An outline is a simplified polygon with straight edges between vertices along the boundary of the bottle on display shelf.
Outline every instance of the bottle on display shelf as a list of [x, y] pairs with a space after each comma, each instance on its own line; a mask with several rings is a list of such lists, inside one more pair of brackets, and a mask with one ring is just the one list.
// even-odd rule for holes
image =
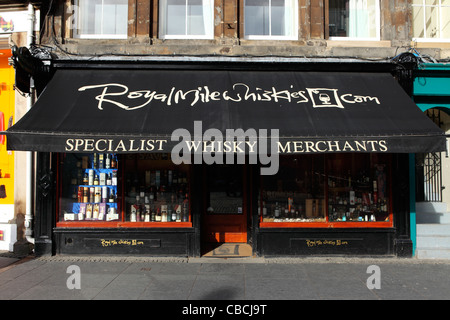
[[93, 155], [93, 169], [97, 169], [97, 155], [95, 152]]
[[99, 169], [103, 169], [104, 167], [104, 154], [102, 153], [100, 153], [98, 157], [98, 167]]
[[114, 155], [111, 155], [110, 166], [112, 169], [116, 169], [117, 167], [117, 161]]
[[105, 161], [105, 169], [110, 169], [111, 165], [111, 159], [109, 154], [106, 154]]
[[155, 221], [157, 222], [161, 222], [162, 220], [161, 212], [160, 208], [157, 208], [156, 212]]
[[186, 194], [182, 206], [183, 204], [182, 211], [182, 221], [184, 222], [188, 222], [189, 220], [189, 201], [188, 194]]

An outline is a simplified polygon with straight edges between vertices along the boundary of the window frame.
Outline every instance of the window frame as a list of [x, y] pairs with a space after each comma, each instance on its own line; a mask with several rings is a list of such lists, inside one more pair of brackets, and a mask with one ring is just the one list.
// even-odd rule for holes
[[329, 4], [329, 0], [326, 0], [326, 8], [325, 12], [326, 16], [326, 33], [328, 36], [328, 40], [337, 41], [380, 41], [381, 39], [381, 11], [380, 7], [381, 5], [380, 0], [373, 0], [376, 2], [375, 19], [377, 23], [376, 30], [376, 36], [374, 37], [360, 37], [338, 36], [329, 36], [329, 18], [330, 16], [329, 11], [330, 7]]
[[[73, 7], [74, 18], [78, 27], [74, 29], [73, 36], [74, 38], [83, 39], [127, 39], [128, 35], [128, 22], [127, 25], [127, 32], [124, 34], [91, 34], [81, 33], [81, 29], [79, 28], [81, 25], [82, 11], [81, 13], [79, 2], [82, 0], [74, 0]], [[127, 12], [128, 10], [128, 1], [125, 1], [127, 6]], [[104, 4], [104, 0], [100, 0], [102, 1], [102, 9]], [[103, 9], [102, 11], [102, 23], [103, 21]], [[127, 21], [128, 19], [128, 12], [127, 14]]]
[[[208, 10], [211, 10], [210, 14], [211, 18], [211, 25], [207, 27], [211, 30], [207, 31], [205, 27], [205, 35], [192, 35], [188, 34], [180, 35], [169, 35], [163, 32], [168, 28], [164, 24], [168, 23], [164, 17], [164, 13], [167, 9], [167, 0], [159, 0], [158, 11], [158, 38], [164, 40], [176, 39], [180, 40], [185, 39], [191, 39], [210, 40], [214, 39], [214, 0], [209, 0], [209, 6]], [[186, 8], [185, 15], [186, 21], [185, 30], [187, 34], [187, 25], [188, 21], [187, 16], [188, 0], [185, 0], [186, 4]], [[203, 18], [207, 17], [203, 12]]]
[[412, 40], [418, 42], [450, 42], [450, 37], [448, 38], [441, 38], [443, 37], [435, 38], [430, 38], [426, 37], [427, 34], [427, 29], [426, 18], [427, 20], [426, 12], [426, 8], [429, 7], [434, 7], [438, 8], [438, 13], [439, 19], [438, 23], [439, 27], [439, 34], [443, 33], [442, 32], [442, 20], [443, 20], [441, 7], [446, 7], [450, 8], [450, 4], [448, 5], [443, 6], [441, 0], [438, 0], [439, 4], [438, 5], [426, 4], [426, 0], [422, 0], [422, 4], [417, 4], [411, 3], [411, 11], [412, 9], [412, 12], [414, 7], [418, 7], [422, 8], [423, 12], [423, 25], [424, 35], [425, 37], [414, 37], [414, 17], [413, 15], [412, 17], [413, 22], [412, 20], [413, 35]]
[[[246, 40], [298, 40], [299, 30], [299, 6], [297, 0], [292, 0], [293, 6], [294, 17], [292, 35], [286, 35], [282, 36], [276, 35], [275, 36], [271, 35], [251, 35], [246, 34], [245, 26], [246, 6], [246, 1], [244, 0], [242, 6], [243, 15], [242, 13], [243, 23], [243, 38]], [[272, 10], [271, 0], [269, 0], [269, 10]], [[270, 23], [269, 30], [271, 33], [272, 26]], [[269, 21], [271, 21], [271, 13], [269, 13]]]

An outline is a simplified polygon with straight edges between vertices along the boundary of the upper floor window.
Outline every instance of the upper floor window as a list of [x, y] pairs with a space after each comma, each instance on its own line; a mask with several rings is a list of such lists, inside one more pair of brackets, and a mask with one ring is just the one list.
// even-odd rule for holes
[[379, 0], [329, 0], [329, 33], [330, 39], [361, 40], [380, 40], [380, 11]]
[[76, 0], [74, 4], [76, 10], [74, 10], [77, 18], [77, 28], [75, 36], [81, 38], [127, 38], [128, 8], [128, 0]]
[[246, 39], [253, 39], [296, 40], [298, 32], [298, 13], [297, 0], [244, 0], [244, 33]]
[[213, 9], [214, 0], [160, 0], [160, 13], [159, 17], [160, 21], [160, 32], [159, 37], [163, 39], [212, 39], [214, 30], [213, 21]]
[[428, 41], [450, 40], [450, 0], [412, 0], [413, 22], [413, 37], [415, 40]]

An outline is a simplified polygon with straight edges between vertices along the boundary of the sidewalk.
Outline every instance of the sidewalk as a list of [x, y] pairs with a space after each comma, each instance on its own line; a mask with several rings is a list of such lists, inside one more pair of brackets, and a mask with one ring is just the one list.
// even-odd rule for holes
[[[405, 300], [450, 299], [450, 261], [385, 258], [381, 259], [361, 258], [237, 258], [231, 259], [201, 258], [101, 257], [54, 256], [37, 258], [29, 257], [22, 259], [7, 258], [12, 264], [0, 266], [0, 300], [51, 300], [55, 299], [94, 300], [250, 300], [327, 300], [331, 299], [372, 300], [384, 300], [401, 299]], [[367, 268], [372, 265], [379, 266], [379, 288], [368, 289], [367, 282], [374, 284], [374, 271]], [[78, 283], [81, 289], [75, 288]]]

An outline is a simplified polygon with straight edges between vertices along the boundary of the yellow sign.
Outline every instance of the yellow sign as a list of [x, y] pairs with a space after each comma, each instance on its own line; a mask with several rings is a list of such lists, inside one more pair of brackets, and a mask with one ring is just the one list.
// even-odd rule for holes
[[[8, 59], [11, 55], [11, 50], [0, 50], [0, 131], [6, 130], [13, 125], [15, 108], [14, 73], [14, 68], [8, 64]], [[14, 152], [6, 150], [6, 138], [4, 135], [0, 135], [0, 205], [7, 204], [14, 204]]]

